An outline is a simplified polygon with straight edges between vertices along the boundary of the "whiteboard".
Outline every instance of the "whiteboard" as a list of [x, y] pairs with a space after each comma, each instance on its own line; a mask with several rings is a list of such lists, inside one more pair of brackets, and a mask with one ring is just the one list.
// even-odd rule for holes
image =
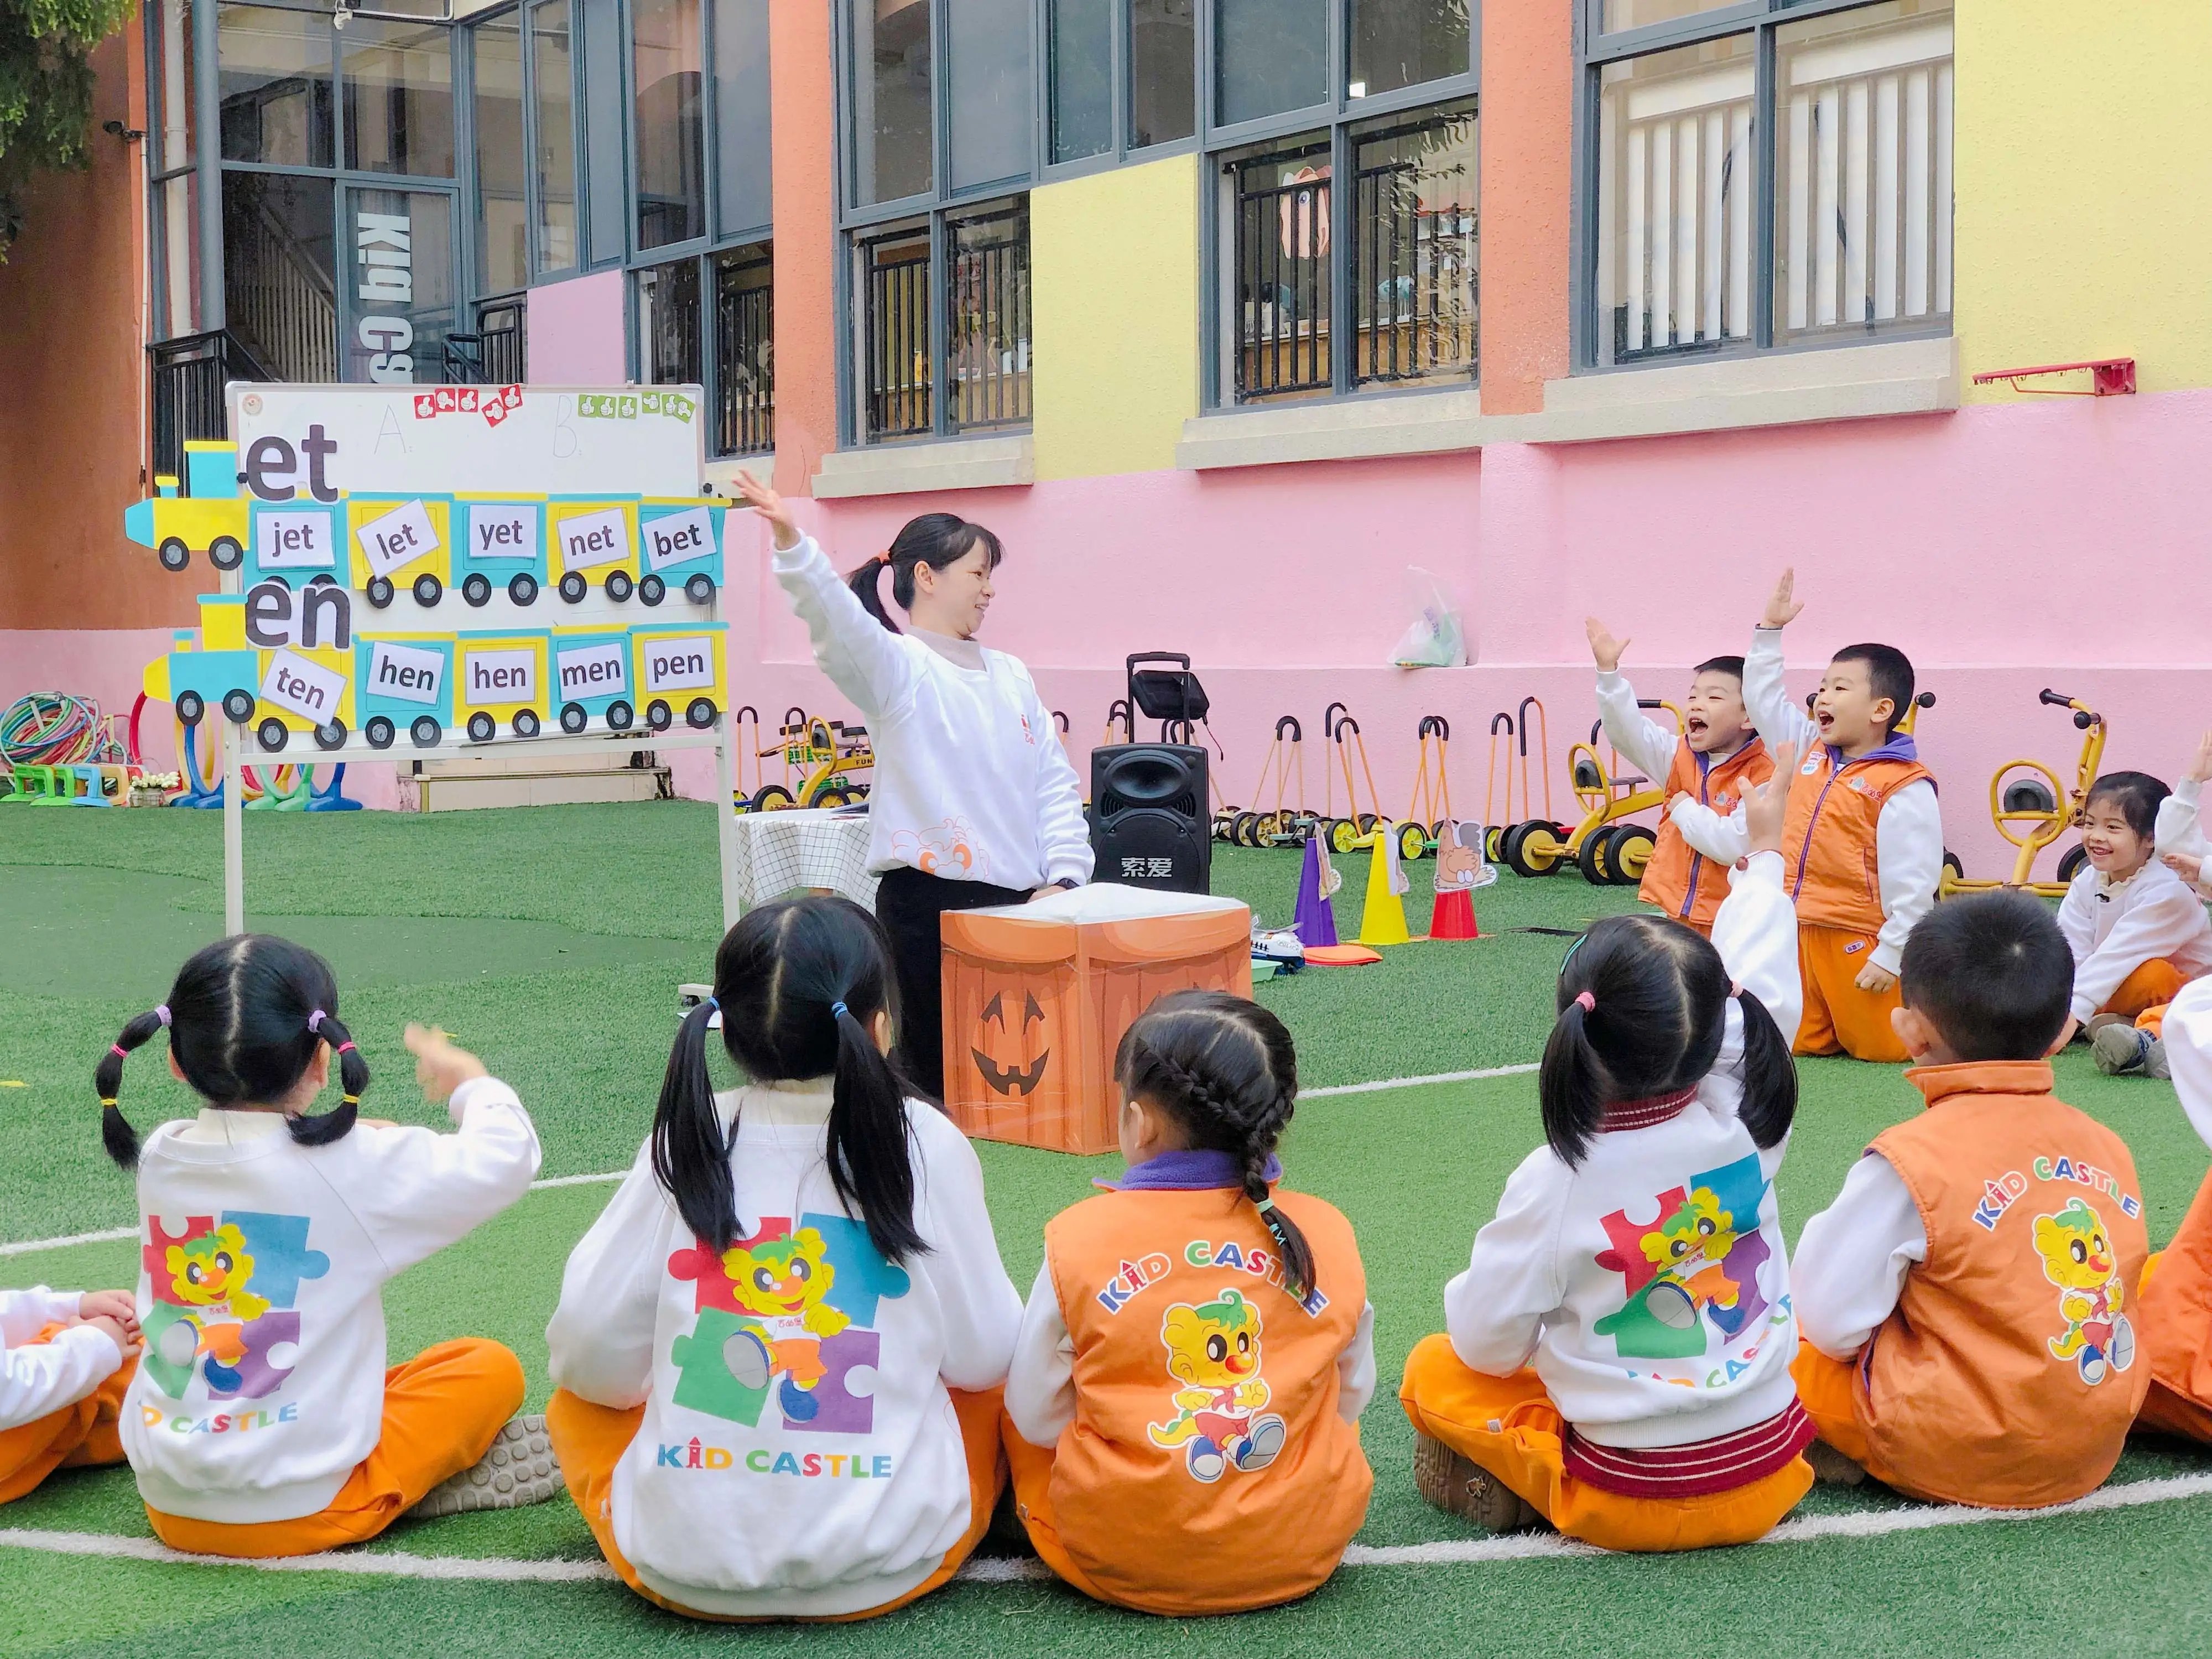
[[[313, 427], [322, 428], [324, 481], [331, 489], [356, 492], [495, 490], [526, 494], [630, 493], [693, 496], [702, 489], [707, 403], [699, 386], [576, 387], [347, 385], [233, 382], [227, 388], [230, 431], [245, 471], [258, 440], [276, 439], [288, 447], [263, 453], [299, 456]], [[294, 482], [307, 483], [303, 459]]]

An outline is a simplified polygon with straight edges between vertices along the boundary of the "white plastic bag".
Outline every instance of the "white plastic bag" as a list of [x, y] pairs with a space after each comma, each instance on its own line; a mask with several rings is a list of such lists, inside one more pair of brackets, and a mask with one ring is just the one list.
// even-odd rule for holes
[[1440, 583], [1427, 571], [1408, 567], [1419, 612], [1399, 641], [1391, 659], [1394, 665], [1410, 668], [1434, 666], [1447, 667], [1466, 665], [1465, 636], [1457, 612]]

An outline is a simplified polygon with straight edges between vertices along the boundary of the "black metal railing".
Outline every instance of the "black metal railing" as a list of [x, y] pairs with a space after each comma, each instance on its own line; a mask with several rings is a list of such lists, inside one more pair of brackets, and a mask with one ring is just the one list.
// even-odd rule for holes
[[928, 433], [933, 426], [928, 292], [931, 260], [927, 243], [908, 234], [862, 246], [861, 254], [865, 320], [865, 411], [868, 439], [896, 438]]
[[715, 267], [715, 365], [718, 405], [715, 432], [717, 454], [763, 453], [774, 448], [775, 409], [772, 262], [765, 250], [757, 256], [724, 258]]
[[1231, 165], [1237, 304], [1234, 387], [1237, 401], [1285, 393], [1327, 391], [1333, 384], [1329, 335], [1333, 288], [1329, 259], [1331, 190], [1325, 144]]
[[1354, 385], [1437, 377], [1440, 371], [1464, 370], [1472, 378], [1476, 365], [1476, 215], [1455, 204], [1431, 210], [1423, 204], [1423, 185], [1431, 181], [1417, 162], [1407, 161], [1364, 169], [1356, 175], [1354, 264], [1357, 330], [1352, 363]]
[[640, 275], [640, 363], [648, 384], [665, 385], [698, 384], [702, 379], [702, 311], [698, 258], [678, 259]]
[[947, 225], [946, 338], [950, 423], [956, 430], [987, 429], [1028, 423], [1030, 418], [1030, 285], [1029, 218], [1025, 202], [988, 213], [952, 222]]
[[443, 379], [450, 384], [520, 385], [526, 380], [525, 317], [526, 302], [520, 295], [477, 302], [477, 329], [471, 332], [448, 334], [443, 340]]
[[231, 380], [267, 381], [274, 378], [228, 330], [215, 330], [149, 345], [154, 468], [155, 474], [184, 478], [185, 443], [193, 441], [222, 441], [228, 434], [225, 385]]
[[236, 204], [225, 203], [224, 295], [229, 325], [270, 368], [270, 378], [292, 382], [329, 382], [338, 379], [337, 302], [331, 278], [322, 263], [304, 246], [292, 227], [259, 200], [242, 197]]

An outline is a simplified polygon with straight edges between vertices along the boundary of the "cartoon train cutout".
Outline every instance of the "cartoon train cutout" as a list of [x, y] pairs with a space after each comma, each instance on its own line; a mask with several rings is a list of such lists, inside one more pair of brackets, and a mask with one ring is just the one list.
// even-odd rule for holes
[[125, 509], [125, 532], [131, 541], [153, 549], [163, 569], [181, 573], [197, 551], [220, 571], [241, 570], [245, 586], [274, 579], [296, 587], [319, 579], [345, 583], [378, 610], [388, 608], [403, 586], [422, 608], [434, 608], [456, 586], [466, 605], [481, 608], [502, 586], [515, 606], [531, 607], [550, 586], [566, 604], [580, 604], [596, 586], [611, 600], [659, 607], [674, 588], [694, 605], [709, 605], [719, 589], [727, 505], [709, 497], [649, 497], [633, 495], [551, 495], [501, 492], [342, 493], [337, 501], [263, 501], [241, 492], [235, 444], [188, 441], [185, 477], [157, 476], [157, 494]]

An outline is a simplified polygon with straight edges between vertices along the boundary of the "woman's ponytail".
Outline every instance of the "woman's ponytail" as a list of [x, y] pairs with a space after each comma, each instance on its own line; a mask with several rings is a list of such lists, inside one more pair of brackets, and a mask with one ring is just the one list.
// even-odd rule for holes
[[170, 1009], [164, 1004], [130, 1020], [96, 1066], [94, 1083], [102, 1109], [101, 1129], [104, 1146], [112, 1159], [124, 1170], [136, 1169], [139, 1151], [138, 1135], [120, 1111], [118, 1103], [125, 1057], [170, 1024]]
[[1567, 1000], [1548, 1037], [1540, 1068], [1539, 1093], [1545, 1137], [1555, 1154], [1571, 1168], [1579, 1166], [1601, 1121], [1612, 1079], [1591, 1044], [1588, 1024], [1596, 1016], [1593, 1000], [1586, 992]]
[[656, 1109], [651, 1139], [652, 1163], [656, 1176], [696, 1237], [719, 1255], [729, 1249], [738, 1233], [733, 1178], [729, 1162], [729, 1141], [714, 1101], [706, 1060], [707, 1032], [720, 1004], [711, 996], [690, 1010], [679, 1026], [666, 1066]]
[[308, 1032], [330, 1043], [338, 1061], [343, 1099], [337, 1107], [322, 1115], [289, 1116], [286, 1122], [294, 1143], [308, 1146], [327, 1146], [348, 1134], [356, 1121], [361, 1097], [369, 1083], [369, 1072], [348, 1031], [335, 1015], [317, 1007], [306, 1022]]
[[830, 1005], [837, 1034], [833, 1102], [827, 1126], [827, 1164], [832, 1183], [848, 1213], [858, 1212], [878, 1254], [894, 1265], [929, 1250], [914, 1221], [915, 1191], [904, 1090], [898, 1076], [866, 1026], [840, 999]]
[[1781, 1143], [1791, 1129], [1798, 1097], [1798, 1079], [1789, 1042], [1762, 1001], [1750, 992], [1739, 989], [1734, 993], [1741, 1011], [1744, 1044], [1743, 1091], [1738, 1116], [1759, 1147], [1766, 1151]]
[[886, 555], [878, 554], [859, 567], [848, 576], [848, 584], [865, 610], [888, 630], [895, 634], [902, 632], [884, 609], [879, 590], [881, 574], [891, 562]]

